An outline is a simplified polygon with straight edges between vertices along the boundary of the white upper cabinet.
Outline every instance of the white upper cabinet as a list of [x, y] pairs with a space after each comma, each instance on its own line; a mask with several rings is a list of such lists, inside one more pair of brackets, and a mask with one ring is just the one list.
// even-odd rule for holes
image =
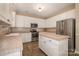
[[15, 4], [11, 3], [10, 5], [9, 3], [9, 15], [11, 26], [11, 27], [15, 27], [16, 15], [15, 8]]
[[16, 25], [16, 12], [14, 10], [12, 13], [12, 17], [10, 21], [11, 23], [11, 27], [15, 27]]
[[32, 18], [28, 17], [25, 16], [25, 18], [24, 22], [25, 20], [24, 25], [26, 27], [31, 27], [31, 23], [33, 22]]
[[27, 17], [26, 21], [28, 21], [24, 23], [27, 24], [29, 26], [32, 24], [30, 23], [34, 23], [38, 24], [38, 28], [44, 28], [45, 26], [45, 20], [37, 18]]
[[27, 17], [25, 15], [25, 27], [30, 27], [32, 22], [33, 23], [34, 23], [38, 24], [38, 28], [44, 28], [45, 26], [45, 20], [37, 18]]
[[9, 24], [12, 24], [13, 17], [12, 19], [13, 16], [12, 13], [14, 10], [12, 9], [15, 9], [11, 6], [15, 6], [14, 5], [7, 3], [4, 3], [0, 4], [0, 20], [1, 20]]
[[8, 16], [9, 18], [9, 11], [8, 4], [2, 3], [4, 4], [0, 4], [0, 20], [5, 21], [3, 22], [9, 23]]
[[46, 23], [45, 20], [38, 20], [38, 27], [41, 28], [45, 28], [46, 25], [44, 24]]
[[32, 21], [29, 17], [24, 16], [20, 15], [16, 15], [16, 27], [30, 27], [30, 25]]
[[20, 15], [16, 15], [16, 27], [29, 27], [30, 28], [31, 27], [31, 23], [35, 23], [38, 24], [38, 28], [45, 28], [45, 22], [46, 24], [45, 20], [42, 19], [29, 17]]
[[16, 15], [16, 25], [14, 26], [19, 27], [24, 27], [24, 17], [19, 15], [20, 16]]

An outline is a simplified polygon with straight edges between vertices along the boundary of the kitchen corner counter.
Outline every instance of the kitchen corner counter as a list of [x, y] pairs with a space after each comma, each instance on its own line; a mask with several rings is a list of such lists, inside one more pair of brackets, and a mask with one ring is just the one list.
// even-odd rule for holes
[[10, 35], [1, 36], [0, 39], [0, 55], [6, 55], [13, 52], [17, 50], [18, 51], [22, 51], [23, 49], [22, 40], [20, 35], [18, 34], [8, 34]]
[[63, 40], [67, 38], [68, 40], [69, 36], [61, 35], [55, 33], [45, 32], [41, 32], [38, 34], [52, 39], [59, 40], [57, 41]]

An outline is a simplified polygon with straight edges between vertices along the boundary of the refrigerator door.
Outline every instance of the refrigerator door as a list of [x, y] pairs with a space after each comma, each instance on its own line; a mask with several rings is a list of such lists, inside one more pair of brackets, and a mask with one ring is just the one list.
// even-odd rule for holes
[[70, 38], [68, 42], [68, 43], [69, 47], [68, 45], [69, 51], [74, 51], [75, 49], [75, 20], [73, 19], [68, 19], [67, 22], [67, 35], [71, 37]]
[[67, 29], [68, 25], [67, 27], [68, 23], [67, 20], [64, 20], [63, 23], [63, 29], [64, 27], [63, 32], [64, 35], [68, 35], [68, 29], [67, 31], [68, 27]]
[[63, 21], [57, 21], [56, 24], [56, 34], [60, 34], [63, 35]]
[[57, 21], [56, 24], [56, 34], [60, 34], [60, 21]]

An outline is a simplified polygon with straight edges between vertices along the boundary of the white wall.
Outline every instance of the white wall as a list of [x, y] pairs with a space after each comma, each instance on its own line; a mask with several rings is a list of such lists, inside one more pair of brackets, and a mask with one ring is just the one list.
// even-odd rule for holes
[[45, 23], [46, 23], [44, 19], [35, 18], [26, 16], [20, 15], [16, 15], [16, 27], [23, 27], [21, 26], [26, 27], [30, 27], [31, 23], [37, 23], [39, 28], [44, 28], [45, 27]]
[[56, 21], [61, 20], [63, 20], [69, 18], [75, 18], [75, 9], [71, 9], [73, 10], [70, 10], [61, 14], [55, 16], [48, 19], [46, 19], [46, 23], [47, 25], [45, 26], [50, 27], [56, 27]]

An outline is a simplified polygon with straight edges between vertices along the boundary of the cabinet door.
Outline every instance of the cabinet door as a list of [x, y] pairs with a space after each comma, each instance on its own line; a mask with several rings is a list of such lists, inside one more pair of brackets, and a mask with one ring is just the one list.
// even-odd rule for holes
[[24, 27], [24, 20], [23, 16], [21, 16], [17, 15], [16, 18], [16, 27]]
[[48, 55], [48, 51], [49, 47], [47, 46], [49, 46], [48, 39], [49, 38], [43, 37], [42, 38], [42, 43], [44, 52]]
[[24, 27], [31, 27], [31, 25], [32, 19], [27, 18], [29, 17], [24, 17], [25, 19], [24, 23]]
[[10, 23], [11, 21], [11, 27], [17, 27], [15, 26], [16, 22], [15, 24], [16, 21], [15, 17], [16, 19], [16, 12], [13, 11], [11, 14], [11, 18]]
[[45, 37], [44, 37], [40, 35], [39, 38], [39, 48], [47, 54], [47, 46]]
[[39, 34], [39, 48], [42, 48], [43, 44], [43, 41], [41, 40], [43, 40], [41, 36]]
[[26, 40], [26, 42], [31, 42], [32, 41], [31, 34], [32, 33], [27, 33]]
[[31, 33], [23, 33], [21, 34], [23, 43], [30, 42], [31, 42]]
[[10, 21], [10, 15], [9, 4], [7, 3], [8, 4], [3, 3], [1, 4], [0, 5], [0, 20], [4, 21], [6, 23], [11, 24]]
[[38, 27], [41, 28], [45, 28], [45, 20], [38, 20], [37, 24], [38, 22]]
[[39, 48], [43, 50], [45, 53], [45, 39], [41, 36], [39, 36]]
[[22, 33], [20, 34], [22, 38], [22, 41], [24, 44], [25, 40], [25, 35], [26, 34]]

